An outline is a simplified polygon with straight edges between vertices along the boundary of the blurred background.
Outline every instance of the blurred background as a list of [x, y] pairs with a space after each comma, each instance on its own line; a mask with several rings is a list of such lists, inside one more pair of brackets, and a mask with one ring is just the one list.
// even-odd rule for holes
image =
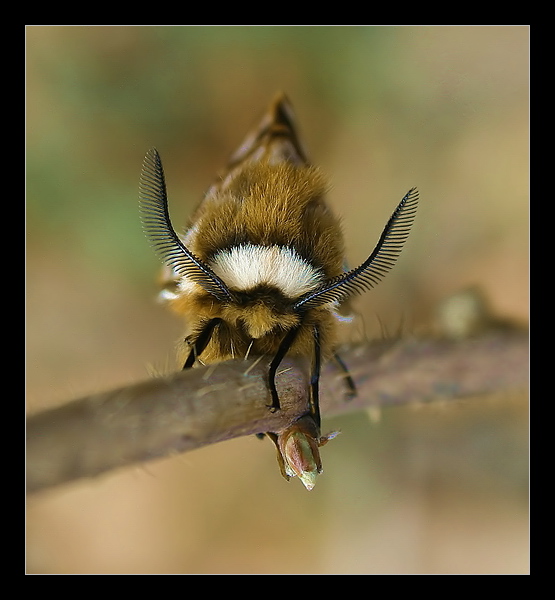
[[[526, 324], [528, 317], [529, 28], [520, 26], [81, 26], [35, 26], [26, 28], [27, 146], [26, 200], [27, 410], [33, 412], [175, 368], [174, 346], [184, 326], [155, 303], [158, 262], [141, 231], [137, 206], [138, 178], [145, 150], [155, 145], [163, 157], [174, 224], [183, 223], [227, 159], [279, 89], [290, 95], [310, 157], [331, 177], [330, 203], [342, 217], [350, 263], [358, 264], [368, 256], [395, 204], [413, 185], [420, 189], [421, 204], [414, 229], [396, 267], [380, 286], [357, 301], [367, 338], [403, 330], [408, 334], [425, 331], [433, 321], [435, 308], [444, 297], [472, 285], [484, 290], [497, 314]], [[447, 404], [384, 409], [377, 423], [360, 414], [324, 420], [323, 430], [341, 429], [343, 434], [323, 449], [324, 473], [310, 494], [297, 480], [286, 483], [280, 476], [271, 443], [253, 438], [239, 439], [69, 485], [29, 499], [27, 514], [27, 572], [32, 573], [304, 573], [327, 574], [528, 573], [528, 510], [527, 403], [523, 396], [497, 395]]]

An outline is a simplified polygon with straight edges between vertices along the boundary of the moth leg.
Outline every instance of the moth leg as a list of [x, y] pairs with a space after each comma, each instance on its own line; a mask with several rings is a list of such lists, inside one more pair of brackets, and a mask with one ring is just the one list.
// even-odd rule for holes
[[213, 318], [206, 323], [198, 335], [192, 346], [191, 350], [183, 366], [183, 370], [192, 367], [195, 361], [201, 354], [206, 347], [212, 335], [214, 329], [222, 320], [219, 318]]
[[346, 392], [347, 400], [350, 400], [357, 395], [356, 386], [345, 363], [337, 353], [334, 353], [333, 357], [339, 367], [342, 372], [343, 370], [343, 376], [346, 388]]
[[312, 369], [310, 382], [311, 394], [310, 400], [311, 410], [314, 420], [319, 430], [321, 423], [319, 401], [319, 383], [321, 367], [321, 357], [320, 334], [319, 328], [315, 325], [313, 329], [314, 339], [314, 359]]
[[272, 402], [269, 408], [274, 412], [280, 409], [280, 404], [275, 383], [275, 377], [277, 369], [286, 354], [290, 348], [296, 337], [299, 330], [299, 326], [289, 330], [282, 340], [276, 354], [270, 363], [269, 372], [269, 384], [272, 400]]

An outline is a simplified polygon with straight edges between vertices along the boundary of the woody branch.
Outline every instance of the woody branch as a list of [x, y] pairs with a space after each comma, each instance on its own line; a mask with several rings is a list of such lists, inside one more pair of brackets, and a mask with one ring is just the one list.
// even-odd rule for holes
[[[27, 424], [27, 491], [32, 493], [83, 477], [90, 477], [118, 468], [197, 448], [236, 437], [269, 431], [279, 433], [308, 411], [307, 382], [303, 366], [290, 358], [282, 363], [276, 382], [282, 407], [281, 411], [273, 413], [268, 410], [271, 398], [267, 382], [268, 363], [263, 360], [232, 361], [186, 371], [73, 401], [63, 406], [29, 417]], [[514, 328], [486, 331], [475, 338], [458, 340], [438, 339], [413, 339], [389, 340], [348, 348], [341, 353], [357, 385], [358, 396], [345, 402], [343, 379], [331, 362], [323, 371], [321, 390], [321, 404], [324, 417], [377, 406], [381, 407], [437, 400], [453, 400], [483, 393], [512, 391], [526, 388], [528, 377], [528, 337], [526, 332]]]

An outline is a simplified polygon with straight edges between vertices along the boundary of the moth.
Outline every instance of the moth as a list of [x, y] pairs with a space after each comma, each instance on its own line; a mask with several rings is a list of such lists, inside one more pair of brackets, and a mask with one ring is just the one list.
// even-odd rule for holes
[[345, 270], [344, 241], [339, 221], [324, 200], [329, 184], [322, 172], [310, 163], [297, 134], [292, 108], [286, 96], [281, 94], [273, 102], [257, 127], [250, 133], [232, 156], [226, 169], [209, 189], [194, 212], [184, 233], [178, 234], [172, 224], [169, 213], [165, 177], [159, 153], [154, 148], [148, 151], [144, 160], [140, 182], [140, 204], [143, 227], [152, 245], [166, 266], [161, 297], [187, 322], [189, 329], [181, 349], [183, 369], [191, 368], [197, 360], [203, 364], [262, 355], [270, 356], [268, 383], [271, 396], [270, 411], [280, 410], [280, 402], [275, 383], [276, 373], [285, 355], [304, 357], [310, 360], [310, 411], [318, 430], [320, 426], [319, 381], [322, 362], [333, 358], [344, 371], [348, 387], [354, 392], [354, 384], [336, 351], [339, 307], [353, 296], [374, 287], [394, 265], [408, 236], [417, 209], [418, 193], [414, 187], [404, 196], [393, 212], [369, 257], [355, 269]]

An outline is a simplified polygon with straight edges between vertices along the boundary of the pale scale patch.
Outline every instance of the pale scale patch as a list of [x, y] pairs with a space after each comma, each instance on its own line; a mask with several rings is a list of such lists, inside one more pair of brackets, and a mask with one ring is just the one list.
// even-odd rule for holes
[[263, 246], [251, 244], [245, 244], [222, 251], [217, 254], [211, 267], [216, 274], [232, 289], [245, 291], [263, 283], [277, 287], [286, 297], [297, 298], [308, 292], [317, 288], [323, 281], [323, 275], [299, 255], [294, 249], [280, 246]]

